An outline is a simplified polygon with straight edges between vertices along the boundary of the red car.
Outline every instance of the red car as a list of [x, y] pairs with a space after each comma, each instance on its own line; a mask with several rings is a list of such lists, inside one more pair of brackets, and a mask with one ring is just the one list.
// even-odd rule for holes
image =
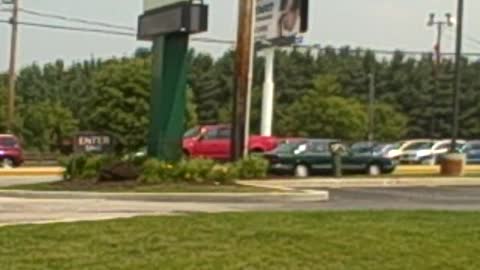
[[19, 140], [15, 136], [11, 135], [4, 134], [0, 134], [0, 167], [7, 168], [17, 167], [21, 165], [24, 161], [23, 152], [20, 145]]
[[[205, 126], [201, 126], [193, 128], [185, 133], [183, 141], [183, 148], [185, 155], [192, 157], [204, 157], [219, 160], [229, 160], [231, 153], [230, 141], [231, 133], [231, 127], [228, 125], [209, 125]], [[251, 136], [249, 139], [249, 143], [248, 147], [250, 152], [262, 153], [270, 151], [274, 149], [278, 146], [278, 139], [266, 136]]]

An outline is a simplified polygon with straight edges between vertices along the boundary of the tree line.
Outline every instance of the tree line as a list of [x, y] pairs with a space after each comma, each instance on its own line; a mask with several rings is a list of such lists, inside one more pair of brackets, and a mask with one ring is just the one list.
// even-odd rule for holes
[[[451, 132], [452, 112], [453, 62], [449, 59], [444, 59], [439, 67], [439, 83], [435, 85], [433, 59], [431, 53], [417, 58], [408, 57], [399, 51], [388, 58], [381, 58], [371, 51], [359, 50], [346, 47], [339, 50], [327, 48], [320, 51], [301, 49], [277, 50], [275, 64], [275, 114], [274, 133], [279, 136], [304, 136], [322, 138], [338, 138], [351, 141], [367, 139], [368, 117], [369, 74], [374, 74], [376, 79], [375, 132], [376, 140], [391, 141], [406, 138], [448, 138]], [[151, 65], [149, 49], [138, 49], [133, 56], [105, 60], [93, 59], [68, 65], [61, 60], [43, 65], [33, 64], [22, 69], [18, 77], [16, 101], [17, 107], [14, 132], [20, 137], [27, 149], [42, 151], [59, 151], [63, 142], [78, 131], [104, 131], [117, 135], [119, 151], [134, 151], [146, 144], [151, 88]], [[217, 59], [208, 54], [193, 51], [189, 52], [188, 99], [186, 128], [197, 124], [228, 123], [231, 119], [232, 98], [233, 94], [234, 52], [229, 50]], [[460, 136], [467, 139], [480, 138], [480, 63], [464, 59], [462, 63], [464, 70], [461, 103]], [[252, 132], [258, 132], [260, 124], [261, 99], [264, 61], [259, 55], [255, 60], [252, 100]], [[5, 133], [7, 74], [0, 74], [0, 102], [0, 131]]]

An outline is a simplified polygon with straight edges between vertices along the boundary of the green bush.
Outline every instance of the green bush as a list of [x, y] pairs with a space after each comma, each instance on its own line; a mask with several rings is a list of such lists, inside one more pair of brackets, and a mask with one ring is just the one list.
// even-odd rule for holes
[[208, 176], [215, 166], [215, 162], [211, 160], [205, 159], [190, 159], [188, 160], [184, 160], [177, 164], [176, 168], [177, 168], [177, 180], [184, 181], [192, 183], [201, 184], [209, 182]]
[[101, 169], [105, 166], [116, 160], [115, 157], [108, 155], [98, 155], [80, 154], [76, 154], [69, 157], [64, 158], [60, 159], [61, 165], [65, 167], [64, 180], [75, 180], [92, 179], [97, 177]]
[[178, 168], [171, 164], [155, 159], [148, 159], [143, 163], [141, 175], [139, 180], [144, 183], [151, 184], [162, 182], [167, 182], [174, 181], [178, 174]]
[[237, 174], [238, 178], [244, 180], [266, 178], [268, 171], [268, 165], [269, 167], [268, 161], [258, 156], [250, 156], [247, 158], [239, 161], [234, 164]]
[[230, 184], [234, 182], [234, 180], [236, 180], [238, 176], [236, 168], [231, 164], [226, 164], [222, 165], [217, 165], [212, 168], [207, 176], [207, 179], [211, 182], [218, 184]]

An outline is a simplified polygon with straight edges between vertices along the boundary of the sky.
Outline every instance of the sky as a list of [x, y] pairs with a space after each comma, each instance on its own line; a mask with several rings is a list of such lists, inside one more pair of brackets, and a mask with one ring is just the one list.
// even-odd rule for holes
[[[434, 12], [442, 19], [447, 11], [456, 14], [456, 0], [310, 0], [311, 5], [310, 16], [310, 31], [306, 34], [304, 43], [338, 46], [348, 45], [362, 48], [417, 50], [424, 51], [431, 50], [435, 34], [434, 29], [426, 26], [428, 14]], [[151, 46], [149, 43], [136, 41], [134, 37], [129, 37], [50, 30], [20, 26], [19, 57], [20, 68], [36, 62], [41, 64], [61, 59], [69, 63], [95, 57], [107, 58], [115, 56], [119, 57], [131, 55], [137, 47]], [[138, 15], [142, 12], [143, 0], [19, 0], [22, 8], [106, 22], [135, 27]], [[236, 35], [237, 11], [238, 0], [206, 0], [210, 5], [209, 31], [199, 36], [234, 40]], [[480, 18], [476, 14], [480, 9], [480, 1], [466, 1], [465, 13], [465, 40], [464, 51], [480, 52]], [[7, 70], [8, 60], [10, 29], [8, 24], [0, 24], [0, 72]], [[198, 50], [208, 52], [216, 56], [229, 49], [229, 45], [216, 45], [193, 42], [192, 46]], [[453, 51], [455, 34], [453, 28], [446, 31], [443, 46], [447, 51]], [[21, 14], [20, 21], [65, 24], [57, 20], [48, 20], [25, 14]], [[0, 19], [8, 19], [8, 13], [0, 12]]]

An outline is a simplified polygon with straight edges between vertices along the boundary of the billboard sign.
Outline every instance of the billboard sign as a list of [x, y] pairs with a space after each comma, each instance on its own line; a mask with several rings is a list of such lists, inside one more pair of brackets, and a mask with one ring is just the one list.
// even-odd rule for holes
[[158, 36], [173, 33], [186, 33], [193, 34], [207, 31], [208, 27], [208, 6], [203, 4], [191, 4], [190, 1], [166, 0], [162, 1], [156, 0], [154, 5], [152, 0], [149, 6], [154, 9], [147, 10], [144, 14], [139, 17], [138, 24], [138, 40], [151, 40]]
[[255, 40], [258, 42], [267, 41], [273, 44], [285, 45], [295, 43], [299, 35], [306, 32], [308, 28], [308, 0], [257, 0], [256, 15]]
[[191, 2], [188, 0], [144, 0], [144, 11], [154, 10], [155, 9], [167, 6], [184, 2]]

